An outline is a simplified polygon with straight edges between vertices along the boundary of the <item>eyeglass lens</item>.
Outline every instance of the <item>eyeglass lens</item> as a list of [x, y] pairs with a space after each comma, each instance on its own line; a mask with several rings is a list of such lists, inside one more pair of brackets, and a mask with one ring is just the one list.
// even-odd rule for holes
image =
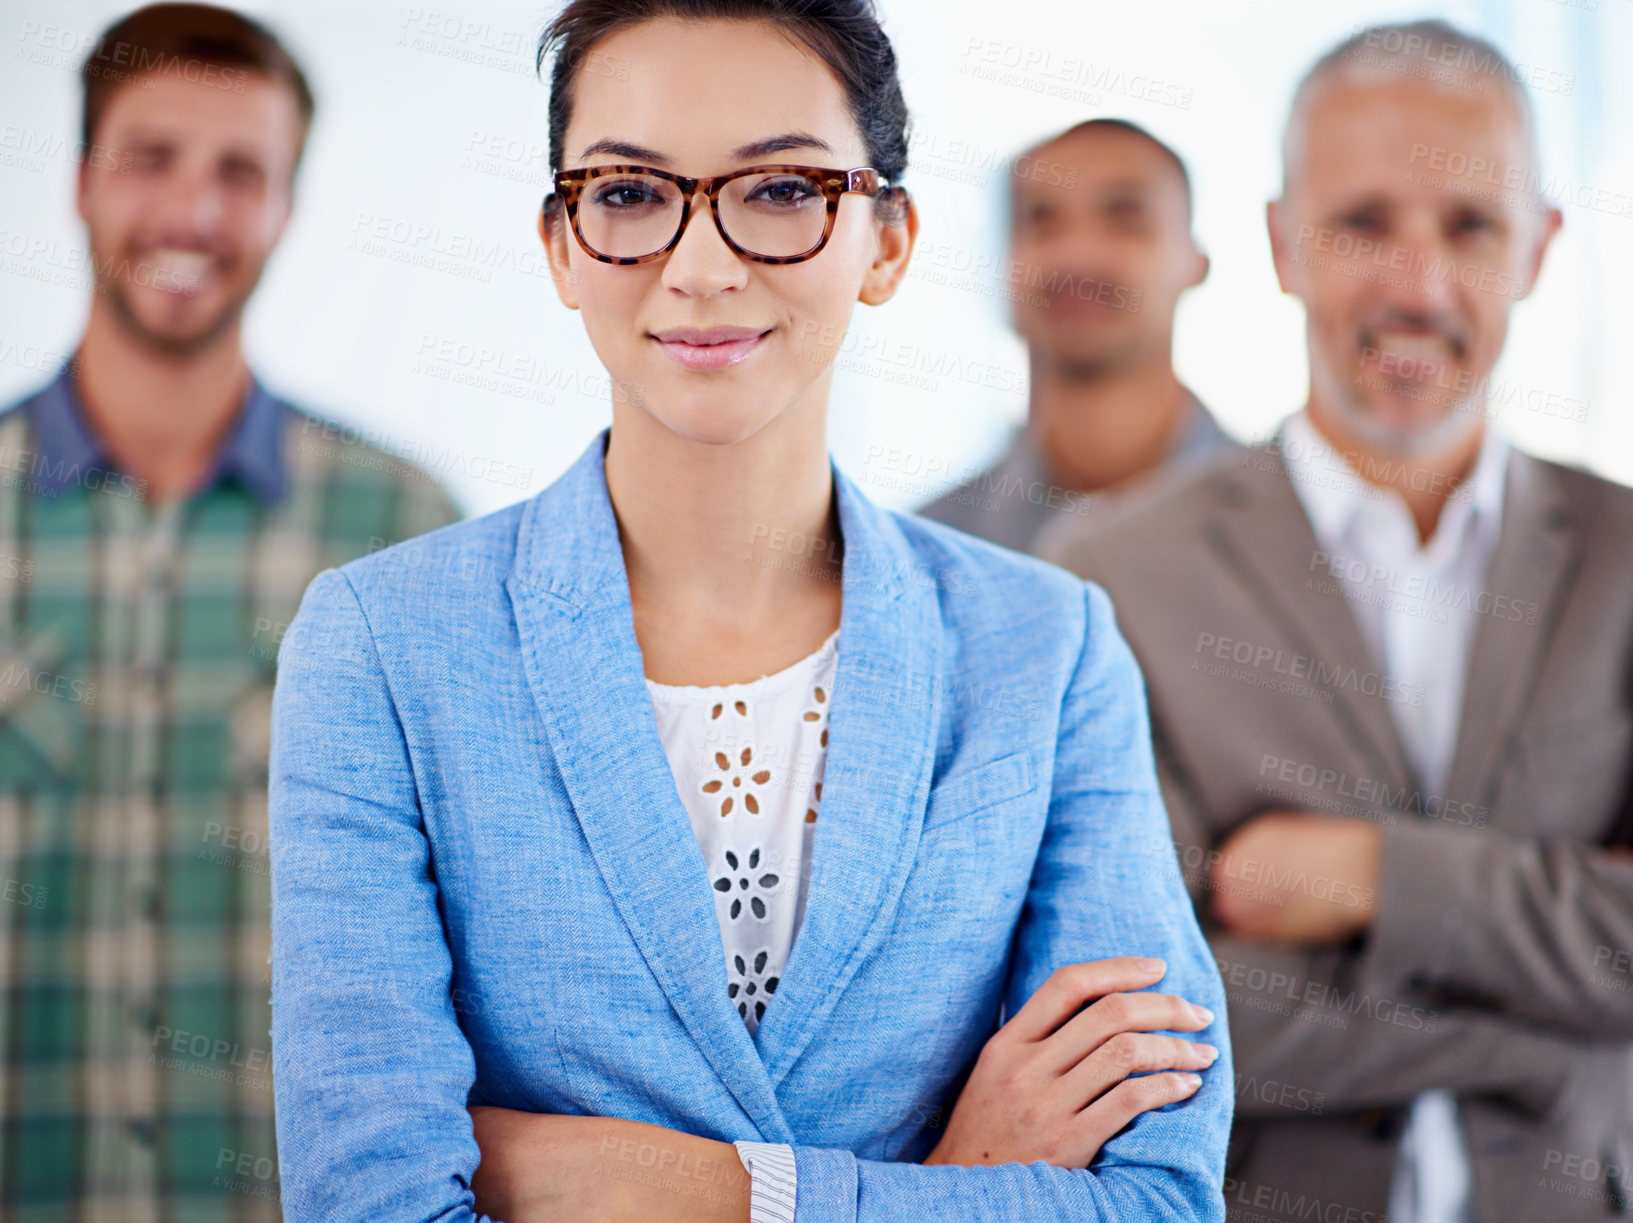
[[[805, 253], [821, 242], [826, 218], [826, 201], [817, 177], [787, 172], [767, 172], [731, 179], [719, 191], [719, 210], [722, 227], [733, 242], [750, 253], [768, 257], [787, 257]], [[680, 188], [668, 179], [638, 173], [623, 173], [592, 178], [585, 184], [578, 203], [578, 227], [585, 244], [597, 253], [613, 258], [637, 258], [665, 248], [679, 231], [684, 202]]]

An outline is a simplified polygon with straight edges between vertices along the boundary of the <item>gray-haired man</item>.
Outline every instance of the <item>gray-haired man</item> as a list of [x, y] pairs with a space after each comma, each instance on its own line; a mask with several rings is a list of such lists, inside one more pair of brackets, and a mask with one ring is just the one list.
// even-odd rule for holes
[[1492, 47], [1435, 21], [1365, 30], [1319, 61], [1297, 91], [1286, 135], [1284, 190], [1267, 217], [1280, 284], [1307, 308], [1309, 399], [1267, 447], [1215, 463], [1181, 489], [1065, 546], [1055, 559], [1108, 587], [1146, 675], [1165, 798], [1230, 996], [1239, 1101], [1225, 1187], [1233, 1218], [1452, 1223], [1589, 1220], [1629, 1210], [1633, 1123], [1633, 862], [1621, 848], [1633, 729], [1632, 491], [1514, 450], [1486, 427], [1490, 383], [1514, 302], [1528, 295], [1561, 216], [1540, 193], [1531, 107], [1514, 68]]

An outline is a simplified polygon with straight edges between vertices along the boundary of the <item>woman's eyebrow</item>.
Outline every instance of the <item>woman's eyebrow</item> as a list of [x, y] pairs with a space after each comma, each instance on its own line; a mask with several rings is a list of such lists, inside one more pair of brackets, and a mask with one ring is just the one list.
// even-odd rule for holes
[[759, 141], [744, 145], [735, 150], [732, 155], [735, 160], [749, 161], [756, 160], [766, 155], [796, 148], [814, 148], [831, 153], [833, 149], [828, 143], [809, 133], [794, 131], [784, 133]]
[[[790, 131], [741, 146], [731, 153], [732, 160], [752, 161], [768, 155], [790, 149], [813, 148], [832, 153], [832, 147], [825, 141], [809, 133]], [[660, 167], [669, 166], [671, 158], [653, 149], [624, 140], [605, 138], [585, 146], [579, 157], [580, 162], [596, 154], [605, 154]]]

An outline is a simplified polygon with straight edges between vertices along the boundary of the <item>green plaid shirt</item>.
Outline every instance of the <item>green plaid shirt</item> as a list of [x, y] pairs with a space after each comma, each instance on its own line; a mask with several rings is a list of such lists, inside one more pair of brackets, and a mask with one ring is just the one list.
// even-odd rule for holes
[[310, 580], [323, 569], [457, 519], [455, 506], [427, 473], [253, 387], [207, 487], [189, 498], [154, 507], [135, 480], [111, 468], [88, 431], [67, 368], [53, 384], [0, 416], [0, 988], [0, 1219], [176, 1223], [280, 1219], [271, 1083], [267, 762], [276, 647]]

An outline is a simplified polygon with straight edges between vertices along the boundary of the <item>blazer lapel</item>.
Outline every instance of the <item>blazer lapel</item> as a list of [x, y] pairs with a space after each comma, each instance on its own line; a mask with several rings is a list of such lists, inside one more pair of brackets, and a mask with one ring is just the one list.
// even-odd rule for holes
[[[1521, 452], [1511, 450], [1501, 527], [1484, 584], [1485, 594], [1509, 599], [1522, 607], [1518, 620], [1492, 611], [1479, 617], [1469, 652], [1458, 737], [1447, 786], [1449, 798], [1489, 805], [1498, 779], [1495, 763], [1509, 752], [1511, 739], [1550, 639], [1580, 554], [1580, 525], [1592, 507], [1573, 505], [1563, 486], [1548, 478], [1548, 469]], [[1534, 618], [1522, 609], [1526, 603], [1536, 604]]]
[[915, 556], [895, 519], [872, 503], [835, 467], [834, 482], [843, 542], [842, 609], [821, 804], [812, 849], [812, 868], [806, 912], [776, 994], [758, 1028], [758, 1047], [774, 1084], [782, 1080], [807, 1047], [861, 963], [885, 935], [915, 855], [929, 793], [943, 681], [940, 647], [942, 636], [935, 573]]
[[[1251, 452], [1244, 463], [1222, 471], [1218, 487], [1222, 510], [1209, 526], [1211, 541], [1233, 572], [1240, 575], [1265, 614], [1300, 652], [1327, 668], [1352, 666], [1363, 672], [1382, 669], [1380, 662], [1371, 659], [1345, 596], [1312, 592], [1306, 588], [1314, 575], [1309, 560], [1321, 548], [1289, 478], [1276, 442]], [[1350, 740], [1369, 757], [1379, 776], [1405, 783], [1413, 777], [1392, 718], [1382, 698], [1352, 697], [1340, 690], [1327, 708], [1344, 726]]]
[[516, 563], [506, 582], [516, 618], [526, 674], [574, 811], [620, 917], [693, 1041], [767, 1141], [791, 1141], [792, 1135], [746, 1027], [729, 1001], [721, 942], [705, 863], [673, 779], [647, 692], [616, 523], [605, 484], [603, 430], [569, 472], [527, 506], [518, 532]]

